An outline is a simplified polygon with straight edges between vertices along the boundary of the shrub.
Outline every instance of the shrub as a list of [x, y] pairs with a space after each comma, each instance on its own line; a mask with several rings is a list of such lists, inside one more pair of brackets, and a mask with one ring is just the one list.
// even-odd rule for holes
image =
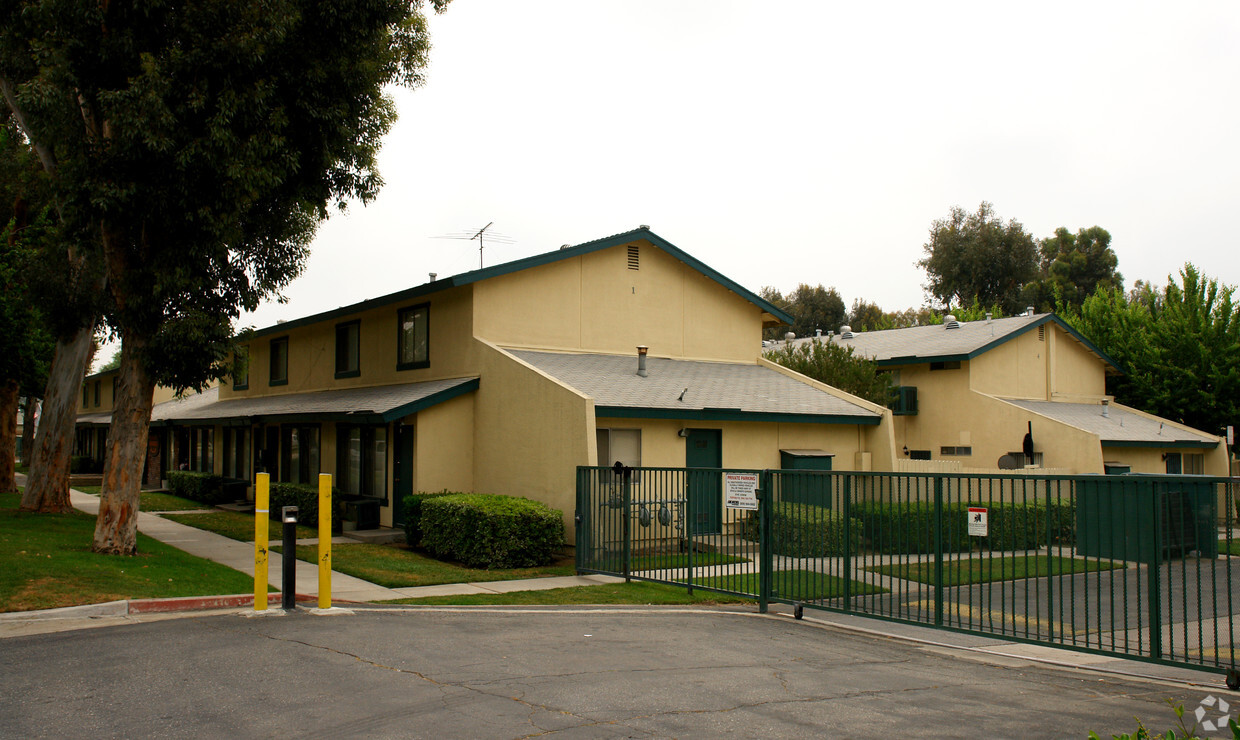
[[410, 547], [417, 547], [421, 546], [423, 531], [421, 524], [422, 502], [427, 498], [458, 494], [445, 490], [437, 493], [423, 492], [405, 496], [402, 501], [406, 542]]
[[224, 479], [220, 476], [208, 473], [189, 471], [168, 471], [167, 476], [169, 488], [173, 494], [212, 506], [232, 501], [233, 497], [225, 493], [225, 489], [223, 485]]
[[[269, 515], [274, 520], [280, 520], [283, 506], [296, 506], [298, 510], [298, 522], [305, 526], [318, 527], [319, 497], [318, 487], [308, 484], [271, 482], [269, 488]], [[334, 488], [332, 492], [333, 513], [331, 527], [333, 533], [340, 533], [343, 527], [343, 501]]]
[[530, 567], [550, 564], [564, 543], [564, 535], [562, 513], [543, 504], [524, 498], [486, 494], [453, 494], [422, 498], [420, 524], [423, 531], [422, 544], [428, 551], [437, 557], [459, 561], [470, 567], [488, 569]]
[[[771, 514], [771, 536], [772, 550], [775, 554], [793, 557], [822, 557], [844, 555], [846, 540], [844, 517], [832, 510], [806, 504], [781, 503], [775, 505]], [[745, 519], [743, 535], [746, 540], [758, 541], [759, 520], [755, 515]], [[854, 551], [859, 543], [862, 530], [862, 522], [854, 516], [850, 524], [852, 532], [852, 547]]]
[[[977, 544], [992, 550], [1030, 550], [1050, 544], [1073, 544], [1075, 528], [1075, 508], [1071, 502], [1065, 501], [1046, 506], [1042, 504], [955, 503], [943, 504], [942, 548], [944, 552], [963, 552], [971, 550]], [[865, 539], [876, 552], [892, 554], [922, 554], [935, 552], [935, 526], [934, 505], [931, 501], [895, 504], [866, 502], [853, 505], [851, 512], [861, 520]], [[968, 512], [970, 506], [987, 508], [988, 537], [972, 537], [967, 532]]]

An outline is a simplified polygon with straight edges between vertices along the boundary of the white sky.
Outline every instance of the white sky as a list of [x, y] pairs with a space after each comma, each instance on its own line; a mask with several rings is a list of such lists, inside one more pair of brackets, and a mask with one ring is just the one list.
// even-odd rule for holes
[[860, 296], [890, 311], [924, 304], [924, 273], [916, 267], [932, 221], [989, 199], [1002, 219], [1016, 218], [1036, 237], [1098, 224], [1110, 231], [1127, 284], [1140, 277], [1160, 284], [1187, 261], [1229, 285], [1240, 284], [1235, 217], [1240, 214], [1240, 2], [838, 3], [819, 0], [749, 3], [697, 0], [457, 0], [431, 22], [433, 49], [425, 87], [396, 93], [400, 115], [380, 158], [386, 185], [376, 202], [323, 224], [305, 273], [285, 290], [290, 303], [264, 305], [239, 325], [262, 327], [420, 284], [434, 271], [442, 277], [478, 268], [478, 243], [434, 238], [487, 225], [516, 242], [486, 248], [488, 266], [632, 229], [641, 224], [755, 292], [767, 284], [788, 292], [800, 282], [835, 286], [849, 305]]

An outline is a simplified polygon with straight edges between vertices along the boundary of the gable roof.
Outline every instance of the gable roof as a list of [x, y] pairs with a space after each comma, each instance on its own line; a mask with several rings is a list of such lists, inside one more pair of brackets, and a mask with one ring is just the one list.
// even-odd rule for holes
[[[1077, 331], [1053, 313], [1002, 318], [985, 321], [961, 322], [958, 328], [948, 329], [943, 324], [867, 332], [856, 332], [850, 340], [837, 335], [830, 336], [829, 341], [855, 348], [856, 354], [875, 360], [879, 366], [890, 366], [932, 362], [969, 360], [1040, 326], [1055, 324], [1107, 364], [1109, 372], [1124, 373], [1118, 364]], [[820, 340], [817, 336], [794, 341], [798, 343]]]
[[630, 355], [575, 354], [509, 349], [511, 354], [594, 400], [596, 417], [666, 418], [708, 420], [773, 421], [877, 425], [881, 415], [771, 369], [754, 364], [692, 361], [650, 357], [647, 361], [648, 376], [637, 376], [637, 357]]
[[465, 285], [618, 246], [638, 240], [644, 240], [701, 273], [784, 323], [793, 323], [793, 317], [652, 232], [648, 227], [643, 226], [633, 230], [545, 253], [440, 279], [383, 296], [256, 330], [249, 336], [258, 337], [286, 332], [291, 329], [392, 304], [401, 303], [444, 290]]

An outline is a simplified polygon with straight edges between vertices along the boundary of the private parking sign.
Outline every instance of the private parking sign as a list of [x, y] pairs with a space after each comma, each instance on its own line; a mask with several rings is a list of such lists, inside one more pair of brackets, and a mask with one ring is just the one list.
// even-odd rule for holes
[[970, 536], [975, 536], [984, 537], [988, 536], [988, 524], [987, 519], [988, 509], [979, 507], [969, 507], [967, 511], [968, 515], [967, 529]]

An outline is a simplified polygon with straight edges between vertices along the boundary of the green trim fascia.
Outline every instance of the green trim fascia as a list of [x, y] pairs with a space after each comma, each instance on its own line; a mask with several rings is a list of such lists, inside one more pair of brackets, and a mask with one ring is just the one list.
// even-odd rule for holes
[[437, 280], [394, 293], [268, 327], [254, 330], [247, 335], [247, 339], [261, 337], [398, 303], [406, 302], [441, 291], [540, 266], [643, 239], [700, 272], [786, 324], [794, 323], [793, 317], [645, 228], [634, 230], [573, 246]]
[[1212, 449], [1217, 447], [1217, 442], [1185, 440], [1173, 441], [1143, 441], [1121, 440], [1107, 440], [1103, 439], [1100, 443], [1102, 447], [1149, 448], [1193, 448]]
[[876, 426], [880, 424], [882, 418], [875, 416], [860, 416], [763, 412], [749, 412], [738, 409], [675, 409], [607, 406], [595, 406], [595, 418], [628, 418], [667, 419], [701, 421], [729, 421], [786, 423], [850, 424]]
[[383, 422], [391, 422], [438, 404], [477, 390], [480, 385], [480, 378], [472, 378], [462, 383], [430, 395], [419, 400], [390, 410], [381, 415]]

